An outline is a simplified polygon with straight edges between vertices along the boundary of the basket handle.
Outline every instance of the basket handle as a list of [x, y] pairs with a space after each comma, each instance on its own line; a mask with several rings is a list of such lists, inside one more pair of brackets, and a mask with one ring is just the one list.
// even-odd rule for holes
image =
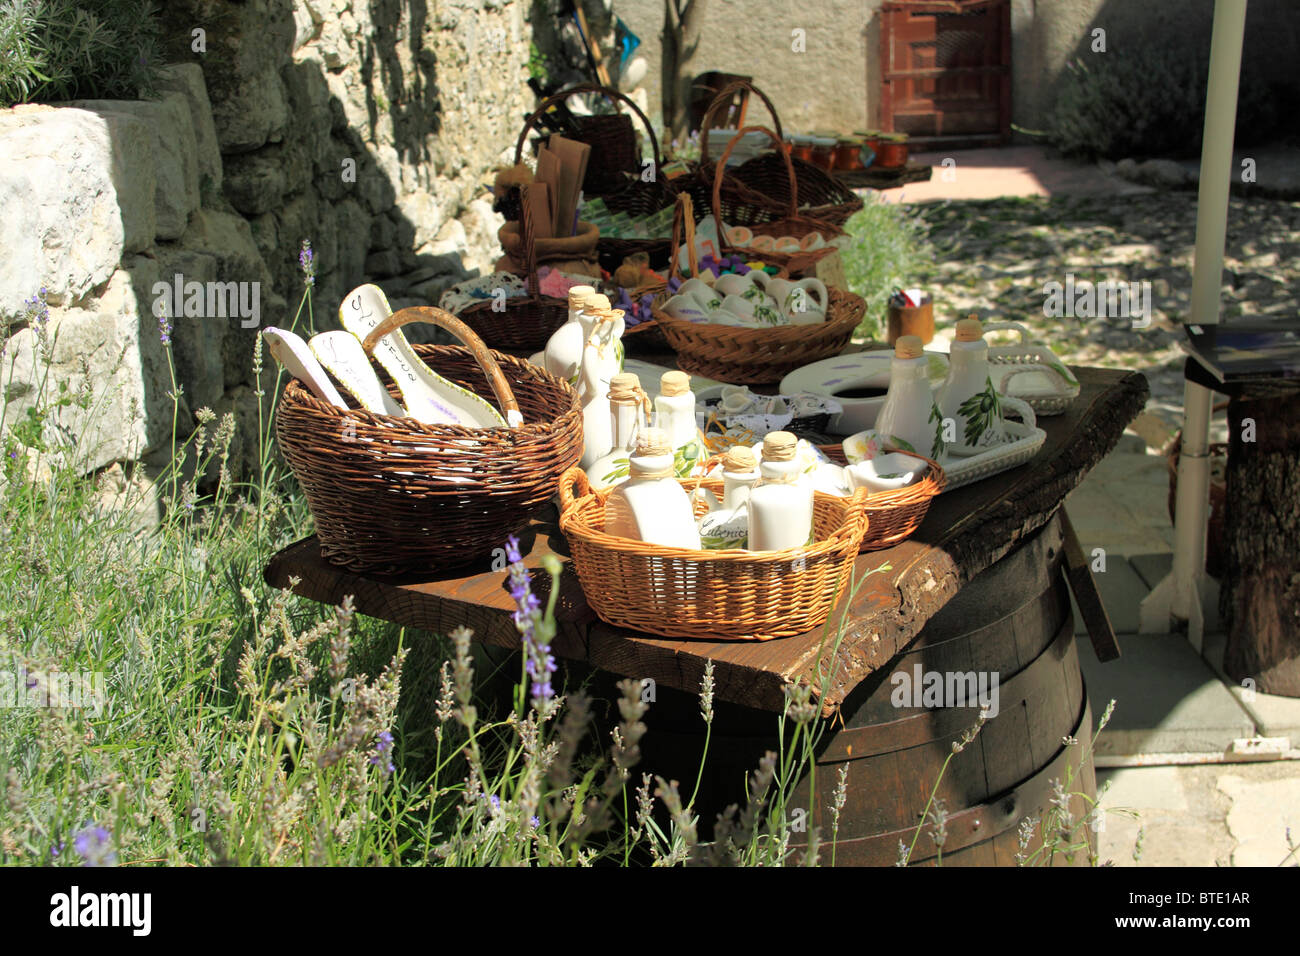
[[[576, 500], [589, 494], [591, 490], [590, 483], [583, 469], [577, 466], [571, 466], [561, 475], [558, 489], [561, 502], [561, 514], [570, 509]], [[572, 487], [576, 483], [578, 487], [578, 493], [574, 494]]]
[[789, 218], [793, 219], [798, 217], [797, 180], [791, 157], [784, 149], [780, 138], [768, 128], [759, 126], [746, 126], [738, 131], [728, 144], [717, 164], [713, 178], [713, 205], [712, 209], [719, 233], [720, 244], [725, 247], [726, 239], [723, 229], [721, 215], [721, 191], [726, 162], [735, 147], [748, 132], [762, 132], [774, 141], [786, 167], [790, 185], [790, 203]]
[[469, 349], [487, 377], [506, 420], [514, 425], [522, 422], [522, 415], [510, 385], [499, 365], [484, 342], [468, 325], [442, 309], [430, 306], [411, 306], [391, 314], [376, 325], [362, 342], [363, 350], [370, 356], [380, 340], [402, 326], [416, 322], [426, 322], [447, 330]]
[[688, 192], [683, 191], [677, 195], [674, 212], [669, 278], [682, 278], [679, 268], [679, 251], [682, 247], [682, 234], [684, 230], [688, 264], [692, 275], [698, 277], [699, 270], [698, 257], [695, 245], [696, 227], [693, 210], [693, 201]]
[[534, 129], [537, 122], [552, 105], [563, 101], [574, 95], [598, 93], [610, 99], [619, 101], [629, 106], [641, 122], [648, 134], [652, 150], [656, 173], [656, 181], [661, 181], [662, 158], [660, 154], [658, 141], [650, 122], [633, 100], [616, 90], [596, 84], [584, 83], [555, 94], [545, 99], [534, 112], [526, 120], [516, 144], [515, 159], [516, 164], [521, 162], [523, 150], [529, 132]]
[[779, 141], [783, 138], [782, 126], [777, 112], [770, 98], [762, 91], [748, 81], [738, 80], [728, 84], [717, 93], [702, 118], [700, 131], [701, 165], [707, 165], [710, 161], [708, 150], [708, 131], [713, 128], [712, 123], [717, 118], [715, 114], [724, 107], [729, 105], [736, 92], [754, 93], [762, 100], [770, 115]]

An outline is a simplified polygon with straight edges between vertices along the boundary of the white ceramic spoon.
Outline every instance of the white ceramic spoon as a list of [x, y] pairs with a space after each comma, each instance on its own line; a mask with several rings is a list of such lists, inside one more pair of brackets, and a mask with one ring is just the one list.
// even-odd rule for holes
[[[507, 427], [507, 421], [489, 402], [432, 371], [417, 355], [399, 328], [381, 338], [374, 348], [374, 356], [397, 384], [409, 415], [424, 423], [458, 425], [475, 428]], [[368, 283], [353, 290], [345, 297], [339, 311], [341, 323], [359, 342], [392, 313], [382, 289]]]
[[325, 370], [311, 351], [307, 342], [293, 332], [268, 326], [261, 333], [271, 354], [288, 373], [303, 382], [319, 399], [343, 410], [348, 408], [346, 402], [330, 380]]
[[398, 417], [407, 417], [407, 412], [393, 400], [376, 375], [358, 339], [349, 331], [329, 331], [313, 336], [308, 345], [319, 361], [366, 410]]

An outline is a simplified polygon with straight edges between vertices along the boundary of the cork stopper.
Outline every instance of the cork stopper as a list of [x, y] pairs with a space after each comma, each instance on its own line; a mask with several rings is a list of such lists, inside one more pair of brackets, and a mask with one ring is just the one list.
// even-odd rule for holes
[[920, 336], [910, 335], [899, 336], [895, 344], [895, 357], [902, 359], [913, 359], [921, 357], [923, 353], [923, 344]]
[[636, 457], [648, 457], [671, 456], [674, 452], [665, 430], [658, 428], [647, 428], [642, 431], [637, 440], [635, 452]]
[[[585, 310], [589, 316], [593, 317], [596, 323], [601, 323], [614, 322], [624, 317], [625, 313], [623, 310], [606, 308], [602, 309], [593, 305], [591, 300], [589, 300]], [[604, 298], [602, 295], [593, 298]]]
[[748, 473], [754, 471], [758, 465], [757, 458], [751, 449], [742, 445], [737, 445], [728, 450], [724, 455], [722, 460], [724, 471], [735, 473]]
[[[602, 294], [595, 292], [593, 288], [586, 298], [585, 303], [588, 311], [608, 311], [611, 307], [611, 303], [608, 297]], [[592, 287], [584, 287], [589, 289]]]
[[611, 403], [628, 404], [640, 404], [642, 395], [639, 378], [635, 373], [622, 372], [616, 374], [611, 378], [608, 398]]
[[660, 394], [664, 396], [674, 396], [686, 394], [690, 389], [690, 377], [686, 372], [673, 370], [662, 374], [660, 384]]
[[797, 437], [791, 433], [784, 431], [776, 431], [768, 434], [764, 437], [762, 450], [763, 460], [771, 462], [794, 460], [797, 444]]
[[968, 342], [980, 341], [983, 337], [982, 323], [973, 316], [958, 321], [955, 326], [955, 341]]
[[593, 286], [583, 285], [577, 285], [570, 288], [568, 292], [568, 306], [570, 310], [576, 311], [582, 309], [588, 302], [592, 296], [596, 295], [596, 291]]

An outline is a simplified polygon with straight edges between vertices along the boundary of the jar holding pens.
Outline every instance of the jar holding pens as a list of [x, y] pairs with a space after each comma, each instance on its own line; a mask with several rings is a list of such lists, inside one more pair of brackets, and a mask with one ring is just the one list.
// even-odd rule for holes
[[887, 317], [887, 341], [892, 347], [901, 336], [912, 335], [919, 337], [924, 345], [933, 340], [935, 330], [933, 311], [933, 299], [929, 293], [917, 288], [911, 289], [895, 289], [888, 302]]

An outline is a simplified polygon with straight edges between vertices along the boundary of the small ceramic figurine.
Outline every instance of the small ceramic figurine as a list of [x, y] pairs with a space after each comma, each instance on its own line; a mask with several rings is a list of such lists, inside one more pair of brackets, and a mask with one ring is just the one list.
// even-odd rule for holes
[[697, 494], [710, 508], [698, 523], [703, 548], [710, 550], [747, 547], [749, 518], [748, 505], [752, 487], [759, 477], [758, 462], [752, 451], [744, 446], [734, 446], [723, 456], [722, 469], [724, 492], [721, 503], [708, 489], [698, 489]]
[[666, 547], [700, 549], [701, 541], [690, 500], [684, 488], [673, 476], [673, 455], [666, 434], [661, 429], [649, 428], [643, 432], [630, 459], [630, 475], [627, 481], [614, 488], [605, 502], [605, 532], [611, 535], [638, 540]]
[[764, 438], [762, 461], [760, 465], [761, 479], [749, 495], [749, 530], [748, 549], [752, 551], [768, 551], [802, 547], [812, 542], [813, 534], [813, 512], [814, 492], [810, 485], [799, 480], [803, 465], [796, 457], [797, 438], [789, 432], [771, 432]]
[[593, 489], [602, 490], [626, 481], [630, 472], [630, 456], [637, 439], [647, 426], [646, 419], [648, 400], [636, 374], [623, 372], [612, 376], [608, 398], [611, 415], [612, 437], [611, 450], [586, 469], [588, 479]]
[[1007, 441], [1004, 408], [1018, 412], [1028, 425], [1034, 423], [1034, 414], [1027, 402], [999, 394], [989, 375], [988, 348], [980, 321], [974, 317], [957, 321], [955, 340], [950, 348], [948, 377], [938, 394], [938, 407], [943, 418], [953, 420], [956, 440], [947, 449], [952, 455], [967, 456], [978, 454]]
[[914, 451], [940, 461], [944, 451], [943, 419], [929, 384], [928, 363], [920, 338], [916, 336], [900, 336], [896, 342], [891, 368], [888, 392], [877, 418], [874, 430], [885, 441], [905, 451]]

